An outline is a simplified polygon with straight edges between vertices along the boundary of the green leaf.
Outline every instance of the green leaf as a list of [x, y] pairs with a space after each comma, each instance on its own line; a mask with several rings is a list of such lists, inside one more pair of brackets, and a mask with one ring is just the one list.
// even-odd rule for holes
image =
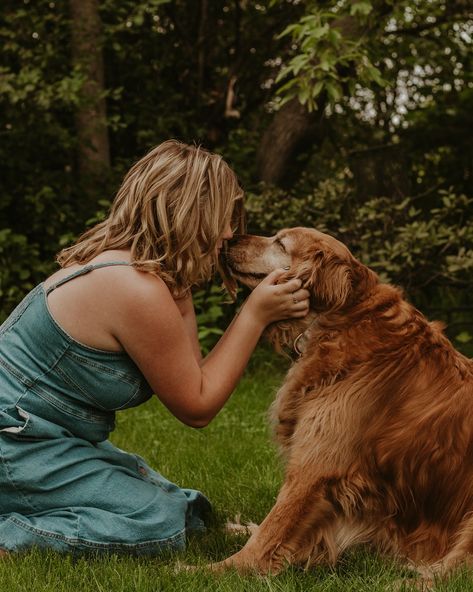
[[310, 37], [314, 39], [319, 39], [326, 36], [329, 32], [330, 28], [328, 24], [324, 24], [326, 25], [316, 27], [310, 31]]
[[382, 77], [380, 70], [376, 67], [372, 65], [368, 65], [366, 69], [370, 78], [371, 79], [375, 81], [378, 85], [383, 86], [383, 87], [387, 85], [387, 81]]
[[308, 100], [310, 95], [310, 91], [309, 87], [306, 86], [302, 88], [299, 91], [297, 96], [300, 103], [304, 105], [305, 104], [306, 104]]
[[325, 50], [319, 57], [319, 63], [318, 67], [325, 72], [329, 72], [333, 67], [336, 62], [336, 56], [329, 50]]
[[283, 37], [293, 33], [293, 32], [299, 28], [299, 25], [297, 24], [293, 24], [289, 25], [280, 33], [276, 36], [277, 39], [281, 39]]
[[466, 343], [470, 342], [473, 338], [473, 337], [469, 332], [465, 331], [463, 331], [455, 337], [456, 341], [460, 342], [461, 343]]
[[354, 16], [358, 14], [364, 16], [368, 15], [372, 10], [373, 8], [371, 3], [365, 0], [362, 1], [358, 2], [357, 2], [351, 5], [350, 9], [350, 13], [353, 17]]
[[294, 78], [293, 78], [286, 83], [277, 90], [277, 94], [283, 94], [292, 89], [298, 84], [298, 80]]
[[332, 102], [336, 102], [340, 101], [343, 96], [343, 94], [341, 88], [337, 83], [331, 81], [327, 81], [325, 87], [326, 85], [327, 92]]
[[319, 81], [313, 86], [311, 95], [314, 100], [321, 92], [324, 87], [324, 81]]

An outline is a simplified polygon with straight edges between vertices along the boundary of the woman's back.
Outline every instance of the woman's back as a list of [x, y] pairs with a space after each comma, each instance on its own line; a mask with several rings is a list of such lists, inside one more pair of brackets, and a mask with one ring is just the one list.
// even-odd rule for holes
[[124, 351], [107, 351], [86, 345], [71, 337], [56, 321], [49, 310], [47, 296], [55, 289], [97, 268], [129, 264], [122, 262], [110, 262], [83, 267], [47, 288], [42, 283], [33, 289], [17, 307], [0, 328], [0, 408], [5, 416], [0, 423], [1, 428], [9, 428], [7, 416], [17, 416], [14, 410], [18, 407], [69, 429], [72, 433], [93, 441], [106, 439], [114, 424], [114, 411], [139, 404], [151, 396], [151, 389], [134, 363]]
[[188, 528], [202, 528], [201, 512], [208, 510], [209, 503], [199, 492], [179, 488], [154, 471], [139, 456], [121, 451], [106, 440], [114, 425], [115, 410], [135, 406], [151, 397], [151, 388], [125, 351], [108, 351], [85, 344], [70, 336], [53, 317], [48, 307], [47, 294], [98, 268], [130, 264], [125, 262], [107, 262], [83, 267], [53, 283], [37, 285], [23, 300], [0, 328], [0, 545], [3, 550], [16, 551], [36, 546], [64, 551], [120, 551], [138, 553], [156, 553], [165, 548], [183, 548]]

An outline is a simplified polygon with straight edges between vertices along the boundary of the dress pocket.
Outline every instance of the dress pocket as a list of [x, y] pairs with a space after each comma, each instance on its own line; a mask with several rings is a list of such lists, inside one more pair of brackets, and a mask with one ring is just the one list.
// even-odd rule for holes
[[103, 410], [114, 411], [132, 405], [135, 398], [139, 395], [142, 382], [141, 377], [136, 368], [132, 366], [128, 369], [127, 360], [111, 358], [105, 362], [88, 355], [83, 355], [74, 351], [68, 350], [52, 371], [52, 376], [44, 377], [45, 383], [50, 379], [56, 386], [59, 379], [62, 383], [61, 387], [65, 390], [65, 394], [74, 399], [80, 398]]
[[28, 431], [30, 420], [30, 415], [19, 406], [15, 406], [4, 410], [0, 411], [0, 432], [3, 433], [17, 435]]

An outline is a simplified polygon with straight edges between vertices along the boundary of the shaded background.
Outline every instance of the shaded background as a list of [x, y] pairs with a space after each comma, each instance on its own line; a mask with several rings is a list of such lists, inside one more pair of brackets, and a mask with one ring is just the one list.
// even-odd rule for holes
[[[269, 234], [287, 225], [315, 226], [344, 240], [355, 254], [387, 280], [403, 286], [411, 299], [431, 317], [446, 319], [450, 337], [468, 352], [473, 337], [473, 228], [472, 173], [473, 85], [471, 77], [473, 16], [465, 0], [380, 1], [376, 0], [307, 1], [113, 0], [3, 0], [0, 15], [0, 321], [32, 287], [55, 269], [54, 254], [104, 215], [125, 171], [150, 148], [169, 137], [200, 144], [223, 155], [236, 171], [247, 193], [248, 225], [251, 232]], [[216, 285], [195, 292], [203, 347], [209, 347], [232, 314]]]

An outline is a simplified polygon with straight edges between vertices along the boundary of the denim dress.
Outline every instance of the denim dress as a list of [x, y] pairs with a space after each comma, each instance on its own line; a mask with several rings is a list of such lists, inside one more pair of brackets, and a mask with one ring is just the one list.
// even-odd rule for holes
[[101, 350], [84, 345], [70, 337], [53, 318], [48, 308], [47, 294], [65, 282], [100, 267], [127, 264], [121, 261], [87, 266], [45, 290], [43, 283], [33, 289], [0, 327], [0, 549], [15, 551], [37, 547], [65, 551], [105, 551], [154, 554], [166, 549], [184, 548], [187, 529], [203, 529], [202, 515], [209, 510], [209, 501], [198, 491], [180, 488], [149, 467], [141, 457], [121, 451], [106, 439], [114, 428], [115, 411], [139, 405], [152, 397], [152, 390], [135, 364], [126, 353]]

